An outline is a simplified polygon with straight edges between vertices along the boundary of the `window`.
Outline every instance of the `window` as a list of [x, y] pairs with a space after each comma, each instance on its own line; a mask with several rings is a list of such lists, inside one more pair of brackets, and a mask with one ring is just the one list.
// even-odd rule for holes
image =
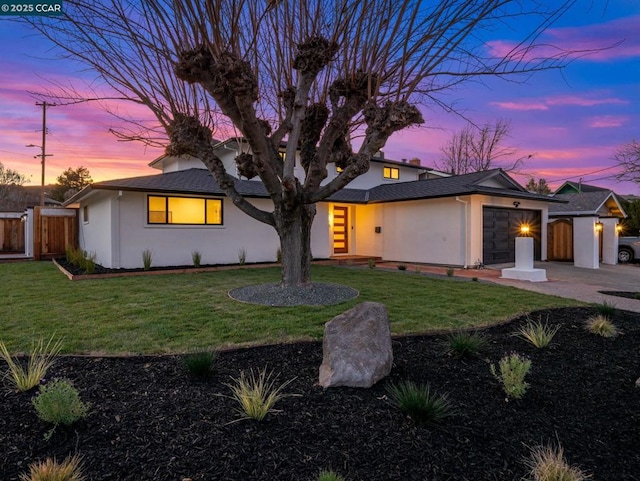
[[386, 179], [399, 180], [399, 168], [396, 167], [384, 166], [383, 173], [383, 177]]
[[89, 212], [88, 207], [86, 204], [83, 208], [83, 221], [84, 223], [88, 223], [89, 221]]
[[339, 173], [340, 173], [344, 171], [344, 168], [340, 167], [336, 165], [336, 172]]
[[210, 199], [189, 197], [157, 196], [148, 196], [148, 224], [171, 224], [194, 225], [222, 225], [222, 200], [218, 199]]

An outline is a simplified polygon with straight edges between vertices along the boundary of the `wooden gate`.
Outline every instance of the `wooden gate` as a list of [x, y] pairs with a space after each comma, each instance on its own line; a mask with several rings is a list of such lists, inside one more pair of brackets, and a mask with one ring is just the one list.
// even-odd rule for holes
[[570, 219], [560, 219], [548, 224], [548, 250], [547, 257], [549, 261], [573, 261], [573, 225]]
[[19, 218], [0, 218], [0, 252], [5, 253], [24, 253], [25, 249], [25, 243], [24, 232], [25, 226], [23, 221]]
[[78, 233], [77, 214], [76, 209], [34, 207], [34, 259], [37, 260], [65, 256], [67, 246], [77, 246]]

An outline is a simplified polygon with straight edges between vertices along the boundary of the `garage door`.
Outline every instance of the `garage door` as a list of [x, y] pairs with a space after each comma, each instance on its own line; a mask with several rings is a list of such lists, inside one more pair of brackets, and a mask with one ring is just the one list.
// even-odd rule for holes
[[515, 262], [515, 239], [519, 234], [521, 225], [527, 223], [530, 227], [530, 234], [534, 239], [534, 260], [541, 260], [541, 212], [534, 210], [498, 208], [494, 207], [483, 207], [483, 264], [494, 264]]

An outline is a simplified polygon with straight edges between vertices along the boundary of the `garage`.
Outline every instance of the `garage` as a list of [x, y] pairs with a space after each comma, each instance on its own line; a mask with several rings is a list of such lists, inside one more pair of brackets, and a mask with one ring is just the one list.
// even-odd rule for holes
[[520, 226], [524, 224], [529, 225], [530, 231], [529, 235], [534, 238], [534, 260], [541, 260], [541, 212], [537, 210], [500, 208], [484, 206], [483, 211], [483, 261], [485, 265], [515, 262], [515, 238], [520, 235]]

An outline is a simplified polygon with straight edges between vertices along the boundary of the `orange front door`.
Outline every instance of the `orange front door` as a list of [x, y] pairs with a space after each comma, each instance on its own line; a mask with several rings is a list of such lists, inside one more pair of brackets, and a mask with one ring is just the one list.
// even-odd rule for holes
[[338, 206], [333, 206], [333, 250], [334, 254], [348, 254], [348, 235], [349, 231], [348, 212], [348, 207]]

